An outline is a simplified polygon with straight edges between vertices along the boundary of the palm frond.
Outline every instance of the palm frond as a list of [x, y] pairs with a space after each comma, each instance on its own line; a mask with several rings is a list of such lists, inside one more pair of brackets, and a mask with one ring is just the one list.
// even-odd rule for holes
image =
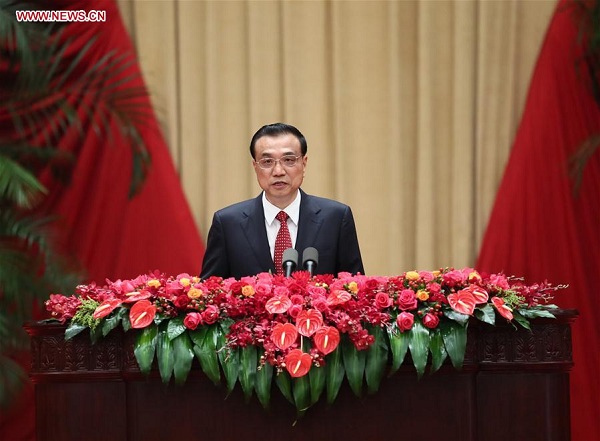
[[[46, 193], [46, 189], [44, 187], [31, 172], [15, 161], [5, 156], [0, 155], [0, 201], [7, 200], [13, 203], [20, 208], [32, 208], [39, 196]], [[11, 214], [8, 212], [2, 212], [0, 216]]]

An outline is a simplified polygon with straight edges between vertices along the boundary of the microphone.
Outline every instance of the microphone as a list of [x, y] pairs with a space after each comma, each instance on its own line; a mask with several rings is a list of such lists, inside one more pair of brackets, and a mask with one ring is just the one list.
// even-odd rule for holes
[[298, 261], [298, 253], [296, 249], [292, 248], [289, 248], [284, 251], [282, 259], [282, 267], [285, 273], [285, 277], [290, 277], [292, 272], [296, 269]]
[[307, 247], [303, 252], [302, 260], [303, 266], [310, 274], [312, 276], [317, 267], [318, 263], [318, 250], [312, 247]]

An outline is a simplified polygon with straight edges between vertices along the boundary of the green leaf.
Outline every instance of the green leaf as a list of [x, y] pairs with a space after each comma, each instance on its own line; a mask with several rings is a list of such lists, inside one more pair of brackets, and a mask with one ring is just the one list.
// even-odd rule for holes
[[366, 362], [366, 351], [358, 351], [350, 340], [350, 339], [345, 336], [342, 340], [342, 351], [344, 366], [350, 387], [356, 396], [360, 397], [362, 394], [362, 385]]
[[310, 382], [310, 389], [311, 405], [316, 403], [319, 399], [325, 387], [327, 371], [325, 367], [320, 367], [312, 366], [308, 374]]
[[228, 393], [229, 392], [233, 391], [238, 378], [239, 368], [239, 359], [240, 357], [238, 348], [228, 348], [226, 345], [227, 341], [226, 336], [229, 331], [229, 327], [232, 321], [224, 321], [217, 328], [217, 354], [226, 380]]
[[287, 372], [279, 372], [275, 377], [275, 382], [283, 396], [292, 404], [295, 404], [294, 399], [292, 394], [291, 383], [291, 379]]
[[101, 339], [102, 335], [102, 328], [99, 326], [94, 328], [90, 328], [90, 340], [93, 345], [95, 344]]
[[531, 319], [541, 317], [554, 319], [556, 318], [554, 314], [553, 314], [549, 311], [545, 309], [540, 309], [537, 308], [533, 309], [518, 309], [517, 311], [524, 317], [528, 319]]
[[176, 317], [168, 321], [168, 325], [167, 332], [169, 339], [173, 340], [174, 339], [185, 332], [187, 328], [183, 324], [183, 317]]
[[194, 353], [199, 361], [201, 367], [203, 371], [212, 382], [217, 386], [220, 382], [220, 375], [219, 364], [216, 347], [217, 344], [218, 328], [217, 324], [212, 326], [204, 327], [191, 331], [187, 331], [194, 344], [193, 349]]
[[157, 340], [158, 329], [155, 325], [151, 325], [140, 332], [136, 340], [134, 350], [134, 354], [138, 363], [141, 372], [146, 375], [150, 372], [154, 357]]
[[327, 403], [332, 404], [336, 399], [344, 377], [344, 369], [342, 357], [342, 351], [339, 345], [335, 350], [326, 356], [326, 376], [327, 398]]
[[464, 326], [454, 322], [446, 322], [440, 324], [439, 328], [442, 334], [446, 350], [452, 362], [453, 366], [457, 369], [462, 369], [466, 349], [467, 337], [467, 329], [468, 323]]
[[308, 376], [304, 374], [304, 376], [294, 379], [293, 384], [293, 394], [298, 416], [299, 418], [303, 416], [305, 412], [310, 406], [311, 402], [310, 389], [310, 381]]
[[412, 328], [408, 331], [409, 337], [409, 349], [411, 353], [411, 356], [419, 378], [423, 375], [427, 362], [430, 337], [429, 330], [419, 321], [415, 321]]
[[255, 386], [255, 381], [257, 369], [257, 350], [256, 346], [249, 346], [251, 345], [241, 348], [239, 380], [246, 399], [247, 401], [251, 398], [253, 390]]
[[175, 359], [174, 357], [173, 342], [169, 337], [164, 325], [159, 328], [156, 352], [159, 370], [163, 383], [169, 383], [174, 370]]
[[71, 322], [65, 331], [65, 340], [69, 340], [86, 329], [87, 329], [87, 326], [82, 325]]
[[447, 357], [447, 352], [444, 345], [443, 337], [439, 329], [437, 329], [431, 333], [429, 346], [432, 356], [432, 363], [430, 373], [434, 373], [440, 368]]
[[487, 323], [491, 325], [495, 325], [495, 311], [492, 305], [487, 303], [483, 306], [479, 306], [475, 308], [474, 314], [477, 319], [483, 322]]
[[469, 315], [463, 314], [456, 311], [450, 308], [445, 308], [443, 311], [444, 315], [451, 320], [456, 322], [462, 325], [464, 325], [469, 322], [468, 321], [470, 317]]
[[271, 386], [273, 374], [273, 366], [266, 362], [257, 370], [256, 376], [256, 380], [255, 385], [256, 394], [260, 402], [265, 409], [269, 408], [270, 402], [271, 390]]
[[398, 332], [397, 327], [395, 331], [390, 329], [388, 331], [388, 335], [390, 344], [390, 348], [392, 353], [392, 366], [389, 374], [390, 376], [397, 371], [404, 360], [405, 356], [407, 352], [410, 338], [408, 332]]
[[108, 316], [104, 321], [102, 325], [102, 335], [105, 337], [114, 329], [119, 325], [122, 319], [126, 312], [126, 308], [120, 308], [116, 311], [112, 311], [114, 312]]
[[388, 359], [388, 347], [385, 334], [381, 327], [377, 326], [370, 329], [371, 334], [376, 338], [373, 344], [368, 350], [366, 356], [365, 376], [368, 390], [368, 393], [372, 394], [376, 392], [379, 388]]
[[[174, 356], [174, 366], [173, 370], [175, 379], [175, 383], [179, 385], [184, 384], [191, 369], [192, 363], [194, 356], [191, 340], [187, 333], [183, 333], [172, 340]], [[167, 331], [167, 337], [168, 335], [168, 329]]]
[[130, 310], [125, 310], [125, 312], [122, 318], [121, 323], [124, 332], [127, 332], [132, 329], [131, 327], [131, 323], [130, 318], [128, 312]]
[[522, 327], [528, 330], [531, 330], [530, 324], [528, 319], [521, 314], [520, 312], [515, 310], [514, 312], [513, 310], [513, 320], [520, 324]]

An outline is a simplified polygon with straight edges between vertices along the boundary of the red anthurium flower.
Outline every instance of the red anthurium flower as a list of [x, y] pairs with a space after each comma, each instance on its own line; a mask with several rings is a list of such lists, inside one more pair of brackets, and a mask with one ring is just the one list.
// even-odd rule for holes
[[143, 328], [151, 324], [154, 319], [156, 312], [156, 307], [149, 301], [144, 299], [139, 301], [132, 306], [130, 312], [130, 319], [132, 328]]
[[485, 303], [488, 301], [489, 297], [488, 293], [483, 288], [474, 286], [470, 288], [470, 293], [474, 296], [476, 303], [476, 304], [480, 304]]
[[141, 290], [143, 291], [136, 291], [130, 292], [125, 294], [125, 297], [123, 301], [125, 303], [133, 303], [138, 301], [141, 300], [150, 298], [152, 295], [149, 291], [145, 290]]
[[308, 354], [303, 352], [299, 349], [294, 349], [289, 352], [285, 358], [286, 367], [291, 377], [301, 377], [307, 374], [311, 367], [312, 363], [312, 357]]
[[509, 321], [513, 319], [512, 309], [507, 305], [505, 303], [503, 299], [499, 297], [493, 297], [492, 302], [501, 316], [505, 318]]
[[323, 326], [323, 318], [321, 312], [315, 309], [301, 311], [296, 318], [296, 324], [299, 333], [307, 337], [309, 337], [314, 334], [317, 330]]
[[268, 312], [272, 314], [279, 313], [285, 313], [292, 305], [292, 303], [288, 296], [283, 294], [281, 295], [276, 295], [271, 298], [266, 302], [265, 307]]
[[342, 304], [346, 302], [351, 299], [351, 294], [348, 292], [344, 290], [333, 290], [329, 295], [327, 298], [327, 304], [331, 306], [336, 305]]
[[326, 355], [334, 351], [338, 345], [340, 341], [340, 336], [339, 332], [335, 327], [329, 326], [323, 326], [315, 332], [313, 337], [313, 341], [317, 349], [325, 355]]
[[473, 314], [476, 303], [475, 297], [473, 295], [469, 290], [463, 289], [457, 293], [448, 295], [448, 301], [451, 307], [456, 311], [463, 314], [469, 315]]
[[121, 301], [117, 299], [108, 299], [101, 303], [96, 309], [93, 314], [93, 319], [99, 319], [104, 317], [108, 315], [116, 308], [121, 304]]
[[284, 350], [291, 346], [297, 339], [298, 335], [298, 331], [295, 326], [291, 323], [277, 323], [274, 327], [271, 335], [271, 339], [273, 342], [279, 349]]

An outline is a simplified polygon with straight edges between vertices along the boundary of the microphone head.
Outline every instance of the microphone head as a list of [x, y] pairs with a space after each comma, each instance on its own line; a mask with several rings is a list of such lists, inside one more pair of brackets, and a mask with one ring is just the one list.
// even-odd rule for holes
[[318, 265], [318, 250], [313, 247], [308, 247], [303, 251], [302, 262], [304, 268], [306, 266], [306, 262], [310, 261], [314, 262], [315, 266]]
[[296, 249], [292, 248], [285, 249], [282, 258], [282, 263], [285, 267], [286, 262], [292, 262], [294, 267], [296, 267], [298, 262], [298, 253]]

